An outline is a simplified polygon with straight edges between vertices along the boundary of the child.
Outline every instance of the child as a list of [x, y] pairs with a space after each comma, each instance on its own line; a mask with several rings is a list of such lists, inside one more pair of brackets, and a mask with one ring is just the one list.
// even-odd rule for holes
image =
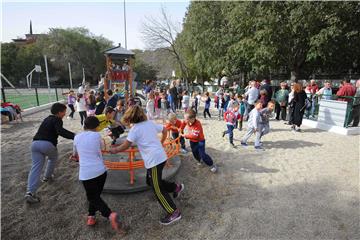
[[87, 102], [87, 107], [88, 111], [87, 112], [87, 116], [93, 116], [95, 115], [96, 105], [96, 99], [93, 91], [90, 91], [89, 95], [86, 102]]
[[84, 97], [84, 95], [79, 93], [77, 96], [77, 99], [75, 105], [76, 109], [80, 116], [81, 120], [81, 124], [83, 127], [84, 120], [85, 120], [87, 116], [87, 112], [86, 103]]
[[147, 100], [148, 98], [146, 105], [147, 118], [150, 120], [154, 120], [155, 104], [154, 99], [154, 95], [153, 93], [149, 93], [147, 96]]
[[268, 99], [267, 95], [267, 91], [265, 89], [261, 89], [263, 90], [260, 90], [260, 96], [259, 100], [260, 100], [262, 104], [262, 108], [265, 108], [267, 105], [267, 97]]
[[96, 117], [99, 121], [99, 125], [97, 129], [97, 131], [101, 131], [106, 128], [108, 128], [110, 131], [111, 132], [112, 144], [113, 146], [115, 144], [117, 139], [119, 138], [122, 133], [124, 133], [124, 127], [123, 129], [122, 125], [116, 124], [115, 120], [114, 120], [116, 112], [111, 106], [107, 106], [105, 110], [105, 113], [100, 115], [96, 115]]
[[[183, 124], [182, 121], [178, 120], [176, 114], [174, 113], [170, 113], [168, 114], [168, 118], [169, 122], [165, 125], [165, 128], [169, 131], [171, 131], [172, 137], [174, 139], [178, 138], [179, 136], [179, 132], [182, 127]], [[182, 153], [186, 154], [187, 152], [185, 144], [185, 140], [184, 137], [181, 136], [180, 138], [181, 150]]]
[[159, 118], [160, 117], [161, 105], [161, 97], [159, 92], [157, 90], [155, 93], [155, 118]]
[[199, 98], [198, 100], [197, 94], [195, 91], [193, 94], [193, 99], [192, 108], [196, 113], [197, 115], [199, 103]]
[[107, 103], [104, 97], [104, 93], [102, 92], [100, 92], [96, 100], [96, 102], [95, 115], [99, 115], [104, 113], [103, 112], [105, 108]]
[[229, 139], [230, 143], [233, 148], [237, 148], [236, 147], [233, 142], [233, 131], [236, 125], [236, 122], [240, 119], [239, 110], [239, 105], [235, 102], [233, 102], [231, 106], [230, 105], [227, 111], [226, 111], [224, 115], [224, 119], [226, 123], [227, 129], [227, 131], [224, 131], [222, 135], [223, 137], [227, 134], [229, 134]]
[[205, 105], [203, 114], [205, 119], [206, 119], [206, 112], [208, 115], [210, 119], [211, 117], [211, 115], [209, 111], [210, 107], [211, 98], [209, 96], [209, 92], [206, 92], [205, 95], [202, 100], [205, 102]]
[[124, 100], [120, 99], [117, 101], [117, 105], [115, 109], [115, 114], [114, 119], [116, 123], [120, 123], [121, 121], [121, 119], [125, 112]]
[[189, 110], [190, 98], [188, 94], [188, 91], [184, 91], [183, 94], [182, 101], [181, 101], [182, 103], [182, 107], [185, 113], [186, 111], [187, 113], [188, 108]]
[[269, 133], [270, 129], [269, 120], [271, 116], [275, 106], [275, 101], [271, 100], [270, 102], [269, 100], [267, 107], [261, 110], [260, 113], [260, 122], [259, 126], [260, 136], [260, 140], [265, 135]]
[[75, 112], [74, 105], [76, 100], [74, 91], [72, 90], [70, 90], [68, 94], [67, 101], [69, 109], [70, 107], [71, 112], [67, 118], [68, 119], [73, 119], [73, 116]]
[[218, 119], [219, 121], [223, 119], [224, 113], [225, 103], [225, 99], [223, 93], [220, 93], [218, 99]]
[[52, 178], [52, 176], [58, 156], [57, 145], [58, 141], [57, 140], [59, 135], [65, 138], [70, 139], [74, 139], [75, 134], [63, 128], [63, 124], [62, 119], [66, 114], [66, 105], [59, 103], [54, 103], [51, 108], [51, 115], [44, 119], [39, 128], [36, 134], [33, 139], [31, 150], [32, 166], [29, 174], [28, 179], [27, 191], [25, 196], [26, 202], [31, 203], [36, 203], [41, 200], [35, 195], [38, 187], [41, 173], [45, 162], [45, 158], [48, 157], [48, 160], [46, 168], [44, 177], [42, 181], [46, 182]]
[[215, 173], [217, 170], [217, 168], [213, 162], [213, 161], [209, 155], [205, 153], [205, 139], [203, 131], [202, 126], [199, 120], [196, 119], [196, 115], [195, 111], [191, 110], [187, 110], [189, 111], [185, 114], [185, 119], [184, 132], [183, 136], [189, 140], [191, 148], [194, 158], [198, 161], [198, 165], [201, 165], [201, 160], [207, 165], [210, 167], [211, 172]]
[[255, 149], [258, 150], [263, 150], [263, 149], [260, 145], [260, 125], [259, 127], [260, 119], [260, 111], [262, 108], [262, 103], [259, 99], [255, 104], [255, 106], [253, 110], [249, 113], [248, 126], [248, 130], [241, 142], [241, 145], [245, 147], [248, 146], [247, 143], [247, 141], [251, 136], [254, 132], [256, 134], [255, 145]]
[[246, 114], [246, 109], [247, 109], [245, 100], [244, 100], [242, 95], [241, 94], [238, 98], [239, 102], [239, 112], [240, 118], [238, 122], [238, 128], [240, 132], [242, 129], [243, 124], [243, 120]]
[[[180, 211], [176, 206], [169, 194], [172, 192], [174, 198], [178, 197], [180, 193], [184, 190], [184, 185], [166, 181], [162, 179], [162, 172], [167, 159], [166, 154], [162, 145], [167, 136], [167, 131], [162, 124], [160, 125], [148, 120], [142, 108], [138, 106], [133, 106], [127, 110], [123, 118], [123, 123], [126, 125], [133, 125], [128, 134], [127, 140], [121, 145], [117, 147], [113, 147], [111, 150], [112, 153], [116, 153], [128, 149], [133, 143], [136, 144], [143, 159], [147, 170], [147, 182], [151, 184], [156, 197], [161, 205], [167, 213], [166, 217], [161, 219], [160, 223], [164, 225], [168, 225], [176, 221], [181, 219], [181, 215]], [[161, 142], [156, 135], [161, 132], [162, 134]]]
[[166, 98], [166, 94], [164, 92], [161, 96], [161, 104], [160, 117], [163, 121], [164, 124], [166, 117], [168, 113], [168, 108], [169, 104]]
[[118, 214], [110, 209], [101, 197], [101, 195], [107, 176], [107, 170], [104, 164], [101, 151], [101, 135], [96, 130], [100, 123], [96, 117], [90, 116], [84, 122], [84, 131], [76, 135], [74, 139], [73, 158], [78, 155], [79, 161], [79, 179], [82, 183], [86, 192], [87, 199], [89, 203], [88, 211], [87, 224], [89, 226], [94, 226], [96, 223], [95, 217], [96, 211], [100, 211], [101, 215], [110, 221], [112, 228], [117, 231], [122, 231], [121, 225]]

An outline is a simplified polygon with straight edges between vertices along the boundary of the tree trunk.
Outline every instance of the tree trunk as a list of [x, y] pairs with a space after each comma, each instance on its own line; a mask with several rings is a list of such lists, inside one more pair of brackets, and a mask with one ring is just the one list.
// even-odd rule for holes
[[295, 69], [291, 70], [291, 76], [290, 80], [297, 83], [299, 79], [299, 68], [295, 67], [293, 68]]

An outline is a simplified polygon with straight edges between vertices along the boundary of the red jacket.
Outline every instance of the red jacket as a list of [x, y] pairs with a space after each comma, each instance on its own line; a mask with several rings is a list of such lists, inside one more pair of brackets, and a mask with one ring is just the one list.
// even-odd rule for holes
[[173, 131], [171, 132], [178, 133], [179, 131], [180, 128], [181, 130], [184, 129], [184, 125], [185, 125], [182, 121], [177, 119], [175, 125], [174, 125], [171, 123], [167, 123], [165, 126], [165, 128], [169, 131]]
[[195, 121], [191, 126], [188, 122], [186, 125], [185, 128], [185, 136], [183, 136], [193, 142], [200, 142], [204, 140], [206, 140], [205, 139], [202, 126], [200, 122], [201, 121], [195, 120]]
[[227, 125], [231, 125], [235, 126], [236, 122], [236, 121], [240, 119], [240, 115], [237, 110], [235, 113], [233, 110], [227, 110], [224, 114], [224, 119]]
[[[356, 92], [356, 88], [350, 83], [345, 83], [344, 86], [341, 87], [336, 94], [338, 96], [354, 96]], [[349, 98], [340, 98], [337, 100], [342, 101], [346, 101], [348, 102], [352, 100]]]

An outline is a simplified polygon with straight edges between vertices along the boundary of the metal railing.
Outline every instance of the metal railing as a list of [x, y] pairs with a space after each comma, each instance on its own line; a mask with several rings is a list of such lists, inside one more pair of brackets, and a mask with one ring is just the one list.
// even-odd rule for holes
[[23, 109], [27, 109], [33, 107], [39, 106], [53, 102], [55, 102], [66, 99], [66, 94], [69, 90], [69, 88], [61, 87], [56, 87], [54, 88], [50, 88], [50, 90], [47, 88], [15, 88], [17, 89], [9, 88], [1, 88], [1, 100], [4, 102], [10, 102], [18, 105]]

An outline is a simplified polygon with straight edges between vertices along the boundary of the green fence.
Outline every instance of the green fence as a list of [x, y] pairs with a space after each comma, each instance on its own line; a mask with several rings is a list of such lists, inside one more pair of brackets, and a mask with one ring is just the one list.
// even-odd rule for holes
[[67, 99], [65, 93], [69, 91], [69, 88], [51, 88], [50, 90], [47, 88], [33, 88], [29, 89], [25, 88], [18, 88], [14, 89], [10, 88], [1, 88], [1, 100], [4, 102], [10, 102], [19, 105], [22, 109], [26, 109], [42, 105], [49, 103]]

